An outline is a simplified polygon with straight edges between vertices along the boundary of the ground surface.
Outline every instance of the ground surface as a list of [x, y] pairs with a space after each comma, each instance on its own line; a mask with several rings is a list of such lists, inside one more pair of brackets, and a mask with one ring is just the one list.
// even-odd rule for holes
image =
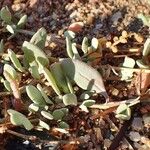
[[[45, 27], [49, 34], [53, 34], [60, 37], [61, 40], [64, 40], [63, 33], [71, 23], [79, 21], [83, 22], [84, 26], [81, 32], [77, 33], [76, 40], [80, 45], [84, 36], [90, 38], [95, 37], [99, 39], [105, 37], [105, 40], [113, 42], [113, 38], [121, 36], [123, 30], [127, 31], [127, 33], [136, 33], [144, 40], [140, 41], [132, 36], [128, 39], [126, 43], [117, 45], [118, 53], [114, 53], [113, 49], [104, 47], [102, 56], [99, 64], [96, 63], [98, 69], [100, 65], [105, 65], [118, 66], [118, 70], [120, 65], [123, 61], [125, 56], [130, 56], [136, 59], [141, 57], [141, 51], [146, 38], [149, 36], [148, 27], [144, 26], [141, 20], [137, 19], [137, 15], [140, 13], [144, 13], [146, 15], [150, 15], [150, 5], [148, 0], [69, 0], [24, 0], [0, 0], [0, 8], [6, 5], [14, 12], [22, 10], [22, 13], [28, 14], [28, 21], [26, 27], [27, 30], [35, 31], [41, 27]], [[150, 106], [147, 102], [146, 104], [139, 104], [133, 107], [131, 120], [125, 122], [116, 120], [114, 113], [115, 107], [102, 111], [95, 109], [88, 113], [80, 112], [78, 108], [70, 108], [71, 113], [68, 119], [72, 129], [70, 135], [66, 135], [47, 131], [41, 132], [34, 131], [32, 132], [28, 132], [23, 129], [18, 128], [12, 130], [18, 133], [37, 137], [37, 140], [29, 140], [21, 136], [15, 136], [14, 133], [8, 133], [0, 136], [0, 149], [12, 150], [28, 150], [41, 149], [45, 150], [50, 149], [56, 149], [73, 150], [77, 149], [94, 150], [100, 150], [107, 149], [112, 150], [141, 149], [150, 150], [150, 132], [149, 125], [145, 124], [143, 117], [147, 116], [150, 111]], [[142, 89], [137, 85], [141, 80], [137, 79], [138, 74], [131, 82], [122, 81], [113, 74], [112, 76], [107, 73], [103, 76], [106, 90], [112, 102], [125, 100], [137, 97], [139, 95], [138, 91]], [[47, 49], [51, 51], [53, 57], [62, 57], [66, 56], [65, 45], [56, 42], [54, 47], [48, 44]], [[16, 45], [29, 38], [28, 36], [19, 35], [14, 39], [10, 40], [6, 45], [6, 47], [14, 49]], [[5, 38], [7, 35], [0, 34], [0, 38]], [[136, 49], [135, 53], [130, 52], [129, 49]], [[66, 143], [73, 140], [74, 144]], [[149, 83], [146, 87], [145, 91], [149, 88]], [[150, 97], [144, 93], [146, 98], [147, 99]], [[80, 139], [81, 143], [75, 142]], [[63, 142], [54, 142], [58, 140]], [[96, 97], [97, 101], [100, 97]]]

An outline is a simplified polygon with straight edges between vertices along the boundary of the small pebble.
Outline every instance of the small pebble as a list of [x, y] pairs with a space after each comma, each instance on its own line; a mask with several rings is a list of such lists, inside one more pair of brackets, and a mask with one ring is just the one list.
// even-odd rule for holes
[[18, 4], [12, 5], [12, 10], [14, 11], [18, 11], [24, 9], [25, 5], [24, 3], [22, 3]]
[[145, 144], [143, 145], [147, 145], [145, 146], [149, 147], [150, 150], [150, 139], [145, 137], [141, 137], [141, 142]]
[[142, 120], [143, 122], [142, 118], [138, 117], [135, 117], [133, 120], [132, 125], [131, 125], [133, 129], [134, 130], [139, 131], [143, 129], [143, 124]]
[[109, 139], [105, 139], [104, 142], [104, 146], [108, 148], [111, 144], [111, 140]]
[[144, 126], [146, 127], [150, 127], [150, 114], [144, 114], [143, 116]]
[[76, 23], [72, 23], [68, 28], [70, 30], [74, 32], [80, 32], [82, 29], [84, 25], [83, 22], [74, 22]]
[[117, 96], [119, 94], [119, 90], [115, 88], [112, 90], [112, 95]]
[[114, 24], [118, 24], [117, 23], [120, 18], [122, 18], [122, 14], [119, 10], [118, 12], [114, 13], [111, 18], [111, 20]]
[[86, 21], [88, 25], [91, 25], [92, 24], [94, 20], [94, 16], [89, 14], [87, 18], [87, 21]]
[[72, 19], [77, 17], [77, 12], [78, 14], [77, 10], [76, 10], [72, 12], [69, 17]]
[[23, 144], [28, 145], [30, 144], [30, 141], [27, 140], [23, 142]]
[[122, 36], [125, 38], [129, 37], [128, 36], [128, 35], [127, 31], [123, 30], [125, 31], [122, 31]]
[[141, 137], [139, 133], [137, 132], [132, 131], [129, 133], [129, 137], [132, 141], [137, 142], [141, 140]]

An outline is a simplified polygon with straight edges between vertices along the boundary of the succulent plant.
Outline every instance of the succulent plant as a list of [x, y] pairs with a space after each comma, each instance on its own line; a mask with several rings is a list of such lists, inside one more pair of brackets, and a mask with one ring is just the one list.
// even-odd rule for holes
[[[28, 118], [20, 112], [10, 109], [7, 111], [10, 116], [10, 120], [13, 125], [22, 126], [28, 130], [38, 127], [44, 129], [50, 130], [51, 122], [54, 121], [58, 127], [57, 130], [64, 133], [68, 133], [69, 125], [66, 120], [69, 110], [68, 106], [71, 105], [71, 107], [78, 106], [78, 99], [81, 100], [82, 98], [82, 103], [79, 107], [83, 110], [88, 112], [88, 108], [95, 103], [95, 100], [91, 100], [90, 97], [93, 93], [93, 92], [100, 93], [106, 98], [108, 98], [103, 82], [102, 78], [98, 71], [81, 60], [92, 51], [96, 51], [98, 48], [98, 39], [94, 38], [91, 41], [91, 45], [88, 44], [88, 40], [85, 36], [82, 43], [82, 50], [84, 53], [83, 57], [79, 55], [78, 48], [80, 48], [74, 41], [75, 33], [70, 30], [66, 31], [64, 35], [66, 39], [66, 47], [67, 53], [70, 58], [64, 58], [57, 62], [52, 62], [47, 56], [44, 51], [47, 35], [45, 28], [41, 27], [34, 35], [32, 31], [29, 35], [33, 35], [32, 36], [30, 41], [24, 41], [22, 47], [22, 52], [19, 52], [19, 55], [15, 53], [15, 50], [8, 49], [7, 53], [5, 58], [2, 58], [4, 63], [3, 73], [4, 77], [0, 76], [0, 80], [11, 95], [13, 93], [15, 100], [23, 100], [25, 107], [27, 101], [27, 110], [32, 117], [36, 117], [36, 121], [39, 121], [37, 125], [32, 124]], [[22, 15], [18, 22], [15, 17], [9, 11], [8, 7], [3, 7], [0, 12], [0, 16], [3, 23], [3, 27], [12, 34], [11, 38], [18, 33], [24, 33], [27, 31], [22, 29], [27, 21], [27, 15]], [[82, 94], [80, 98], [76, 91], [77, 86], [87, 92]], [[0, 46], [0, 53], [3, 53], [5, 43], [1, 39]], [[29, 75], [31, 79], [26, 79]]]
[[13, 64], [18, 71], [23, 72], [24, 70], [24, 69], [18, 59], [15, 53], [10, 49], [8, 49], [8, 54]]
[[8, 32], [10, 32], [13, 36], [10, 37], [12, 37], [17, 34], [17, 33], [22, 32], [22, 29], [25, 25], [27, 21], [27, 15], [23, 15], [17, 23], [12, 21], [14, 20], [15, 17], [11, 14], [11, 13], [7, 6], [6, 6], [2, 8], [0, 12], [0, 16], [3, 22], [3, 24], [2, 24]]
[[29, 42], [25, 41], [23, 44], [22, 48], [24, 52], [24, 55], [25, 59], [29, 64], [33, 62], [34, 61], [36, 61], [37, 62], [39, 66], [43, 66], [43, 67], [48, 65], [49, 63], [49, 61], [45, 53], [37, 46]]
[[31, 43], [37, 46], [41, 49], [42, 49], [46, 46], [45, 45], [47, 34], [45, 28], [40, 28], [33, 36], [30, 41], [30, 43]]
[[0, 12], [0, 16], [3, 21], [8, 24], [12, 23], [11, 22], [12, 16], [7, 6], [6, 6], [2, 8]]

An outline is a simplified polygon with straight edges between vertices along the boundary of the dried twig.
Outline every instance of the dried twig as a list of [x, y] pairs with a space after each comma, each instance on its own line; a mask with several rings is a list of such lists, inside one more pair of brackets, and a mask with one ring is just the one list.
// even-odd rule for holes
[[125, 122], [124, 123], [123, 125], [114, 139], [111, 144], [109, 148], [107, 149], [110, 150], [114, 150], [118, 148], [116, 147], [118, 147], [120, 142], [124, 137], [126, 130], [129, 126], [131, 122], [132, 119], [129, 120]]
[[117, 102], [111, 102], [103, 104], [95, 104], [91, 106], [90, 107], [90, 108], [101, 109], [106, 109], [118, 106], [121, 104], [124, 104], [125, 103], [129, 105], [130, 106], [134, 105], [138, 103], [140, 103], [139, 97], [135, 99], [131, 99]]
[[16, 136], [22, 138], [26, 140], [36, 140], [38, 138], [36, 136], [32, 136], [19, 133], [11, 130], [7, 129], [6, 132]]

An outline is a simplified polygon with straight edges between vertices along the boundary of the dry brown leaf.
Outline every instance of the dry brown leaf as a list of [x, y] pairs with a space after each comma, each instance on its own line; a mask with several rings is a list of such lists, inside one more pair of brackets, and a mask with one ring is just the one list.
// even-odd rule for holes
[[135, 84], [137, 88], [137, 90], [141, 92], [141, 94], [144, 94], [147, 89], [150, 85], [150, 73], [149, 73], [141, 72], [143, 73], [138, 73], [137, 77], [136, 78]]
[[16, 110], [18, 111], [23, 109], [23, 103], [21, 99], [21, 96], [19, 88], [19, 84], [16, 79], [15, 81], [7, 71], [4, 71], [4, 75], [6, 79], [10, 84], [10, 86], [12, 90], [14, 97], [13, 101], [12, 102], [15, 109]]
[[6, 71], [4, 71], [4, 75], [6, 79], [10, 84], [11, 88], [13, 92], [13, 94], [16, 99], [20, 99], [20, 96], [19, 85], [16, 80], [13, 79], [10, 74]]
[[92, 52], [94, 53], [90, 53], [88, 56], [88, 59], [91, 60], [90, 63], [91, 66], [95, 66], [99, 64], [101, 59], [101, 54], [98, 52]]
[[103, 38], [99, 38], [98, 40], [99, 44], [101, 47], [102, 48], [106, 48], [107, 39], [104, 37]]

